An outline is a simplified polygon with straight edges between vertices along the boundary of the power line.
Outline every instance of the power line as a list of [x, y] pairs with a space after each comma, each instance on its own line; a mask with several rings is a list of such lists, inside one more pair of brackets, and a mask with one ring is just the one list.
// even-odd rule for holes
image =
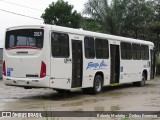
[[13, 14], [21, 16], [30, 18], [38, 20], [41, 20], [42, 22], [42, 19], [29, 16], [17, 13], [5, 10], [1, 9], [0, 10], [1, 11]]
[[0, 0], [2, 2], [8, 3], [11, 4], [22, 7], [34, 10], [42, 12], [44, 12], [44, 11], [34, 8], [22, 5], [10, 2], [4, 1], [5, 0]]

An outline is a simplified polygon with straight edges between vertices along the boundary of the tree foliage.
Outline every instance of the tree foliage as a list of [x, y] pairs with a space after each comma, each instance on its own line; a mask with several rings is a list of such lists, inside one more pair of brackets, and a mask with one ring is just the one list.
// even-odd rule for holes
[[153, 3], [149, 1], [146, 2], [145, 0], [130, 0], [125, 6], [125, 11], [124, 13], [125, 17], [123, 17], [123, 25], [122, 23], [123, 30], [121, 32], [122, 35], [124, 36], [136, 38], [142, 39], [146, 39], [148, 37], [145, 35], [149, 34], [146, 32], [149, 32], [149, 28], [148, 25], [150, 21], [152, 21], [153, 16], [154, 12], [153, 7]]
[[159, 37], [160, 27], [160, 5], [159, 0], [112, 0], [110, 4], [109, 5], [108, 0], [88, 0], [88, 1], [85, 5], [85, 9], [83, 13], [89, 15], [93, 20], [98, 21], [99, 24], [103, 32], [115, 35], [117, 35], [139, 39], [144, 39], [154, 41], [153, 39], [155, 39], [155, 33], [157, 39], [157, 33]]
[[119, 10], [122, 6], [119, 5], [122, 4], [120, 0], [116, 0], [112, 1], [112, 4], [110, 5], [108, 4], [108, 0], [89, 0], [85, 5], [85, 9], [83, 13], [84, 14], [90, 15], [94, 20], [99, 21], [100, 26], [101, 24], [101, 29], [106, 33], [115, 34], [113, 35], [118, 35], [120, 32], [121, 27], [120, 26], [122, 18], [121, 20], [121, 18], [124, 7], [120, 12]]
[[52, 2], [52, 4], [50, 4], [48, 8], [45, 9], [45, 13], [43, 13], [41, 17], [44, 19], [44, 23], [47, 24], [52, 24], [62, 26], [75, 28], [79, 28], [80, 27], [81, 19], [81, 15], [75, 10], [73, 10], [73, 6], [68, 4], [68, 2], [64, 2], [63, 0], [58, 0], [56, 3]]
[[155, 33], [156, 33], [160, 34], [160, 4], [159, 0], [157, 0], [156, 2], [155, 0], [154, 9], [154, 18], [153, 16], [152, 20], [149, 25], [150, 25], [150, 29]]
[[83, 18], [81, 22], [81, 27], [85, 30], [94, 31], [103, 33], [104, 32], [99, 22], [91, 18], [83, 17]]

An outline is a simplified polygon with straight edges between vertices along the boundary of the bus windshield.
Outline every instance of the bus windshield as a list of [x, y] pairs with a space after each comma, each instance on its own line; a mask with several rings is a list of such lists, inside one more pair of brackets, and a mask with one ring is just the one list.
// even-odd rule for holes
[[15, 30], [7, 31], [6, 34], [5, 48], [8, 49], [25, 48], [41, 48], [39, 49], [43, 48], [43, 44], [44, 30], [40, 29], [18, 29], [20, 30]]

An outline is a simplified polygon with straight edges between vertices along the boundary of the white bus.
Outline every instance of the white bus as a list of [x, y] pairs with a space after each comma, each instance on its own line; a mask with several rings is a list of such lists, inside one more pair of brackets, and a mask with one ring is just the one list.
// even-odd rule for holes
[[116, 36], [82, 30], [75, 29], [51, 25], [28, 25], [26, 26], [20, 26], [8, 28], [6, 31], [5, 44], [4, 42], [3, 67], [3, 80], [6, 85], [13, 86], [17, 86], [27, 88], [51, 88], [59, 92], [67, 90], [71, 90], [77, 88], [81, 88], [85, 91], [91, 90], [94, 93], [98, 93], [102, 91], [103, 87], [114, 84], [129, 83], [133, 83], [142, 87], [145, 83], [145, 81], [154, 78], [155, 73], [155, 69], [154, 44], [151, 42], [140, 40]]

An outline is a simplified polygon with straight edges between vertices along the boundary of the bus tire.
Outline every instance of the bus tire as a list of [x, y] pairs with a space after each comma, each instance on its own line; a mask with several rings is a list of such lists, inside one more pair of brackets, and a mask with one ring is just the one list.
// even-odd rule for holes
[[103, 84], [102, 80], [103, 82], [102, 76], [98, 75], [96, 75], [94, 79], [93, 92], [93, 94], [97, 94], [101, 92], [103, 88]]
[[139, 87], [143, 87], [144, 86], [146, 81], [145, 74], [143, 72], [142, 76], [141, 81], [137, 82], [134, 82], [133, 84]]

